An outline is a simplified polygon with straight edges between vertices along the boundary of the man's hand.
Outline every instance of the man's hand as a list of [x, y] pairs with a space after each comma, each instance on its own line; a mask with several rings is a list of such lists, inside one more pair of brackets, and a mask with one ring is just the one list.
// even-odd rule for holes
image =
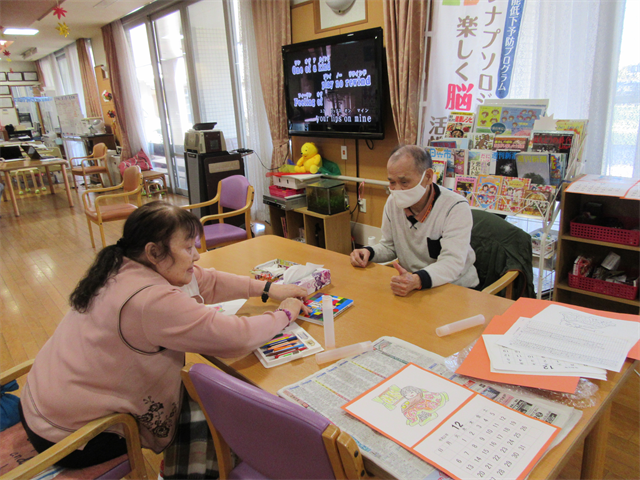
[[420, 278], [418, 275], [410, 273], [396, 262], [394, 262], [393, 265], [399, 273], [399, 275], [392, 277], [391, 284], [391, 289], [394, 294], [400, 296], [405, 296], [413, 290], [418, 290], [422, 287]]
[[370, 251], [367, 249], [355, 249], [350, 255], [350, 259], [352, 266], [359, 267], [363, 268], [367, 266], [369, 259], [370, 255]]
[[293, 298], [304, 299], [307, 295], [307, 290], [304, 288], [297, 285], [287, 284], [272, 284], [268, 293], [268, 297], [276, 301], [281, 302], [288, 298]]

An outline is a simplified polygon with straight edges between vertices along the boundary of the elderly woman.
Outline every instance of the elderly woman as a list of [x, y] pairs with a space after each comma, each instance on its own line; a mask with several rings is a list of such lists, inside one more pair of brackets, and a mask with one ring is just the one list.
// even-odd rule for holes
[[[193, 265], [200, 258], [194, 244], [201, 227], [197, 218], [189, 212], [164, 202], [152, 202], [136, 210], [126, 221], [122, 237], [116, 244], [104, 248], [70, 297], [71, 308], [37, 356], [23, 393], [21, 406], [22, 422], [36, 450], [43, 451], [90, 421], [115, 412], [129, 412], [139, 421], [142, 446], [159, 452], [166, 448], [174, 438], [182, 401], [180, 372], [187, 351], [224, 357], [232, 357], [249, 353], [291, 323], [300, 313], [306, 290], [292, 285], [267, 285], [263, 282]], [[62, 467], [80, 468], [103, 462], [126, 452], [126, 444], [116, 427], [112, 433], [105, 432], [58, 463]], [[259, 296], [264, 293], [281, 304], [277, 310], [249, 318], [223, 314], [203, 304]], [[193, 299], [182, 287], [191, 283], [194, 276], [200, 296]]]

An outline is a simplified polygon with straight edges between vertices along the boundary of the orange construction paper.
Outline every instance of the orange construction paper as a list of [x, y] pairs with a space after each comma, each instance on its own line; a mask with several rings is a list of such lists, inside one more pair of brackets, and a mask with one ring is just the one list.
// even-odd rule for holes
[[[490, 360], [482, 337], [480, 337], [470, 353], [456, 372], [461, 375], [514, 385], [531, 387], [570, 393], [574, 393], [580, 377], [570, 377], [508, 374], [494, 373], [490, 371]], [[565, 306], [580, 311], [614, 319], [640, 322], [640, 316], [608, 312], [555, 302], [526, 298], [519, 298], [502, 316], [495, 316], [484, 330], [483, 334], [505, 334], [520, 317], [531, 318], [552, 304]], [[640, 340], [629, 352], [628, 357], [636, 360], [640, 359]]]
[[[535, 375], [526, 375], [495, 373], [490, 371], [490, 359], [481, 336], [460, 367], [456, 370], [457, 374], [481, 379], [496, 382], [528, 387], [539, 388], [574, 394], [580, 377]], [[503, 315], [494, 317], [482, 334], [505, 334], [521, 315], [512, 317], [509, 310]]]

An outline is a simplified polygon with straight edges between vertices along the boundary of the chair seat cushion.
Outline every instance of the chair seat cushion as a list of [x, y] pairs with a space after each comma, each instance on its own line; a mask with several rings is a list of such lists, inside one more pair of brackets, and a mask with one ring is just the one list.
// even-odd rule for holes
[[[218, 245], [225, 243], [239, 241], [247, 239], [247, 232], [243, 229], [239, 227], [225, 223], [211, 223], [213, 224], [208, 224], [203, 227], [205, 235], [207, 248], [212, 248]], [[196, 239], [196, 248], [200, 248], [200, 240]]]
[[[24, 463], [38, 454], [29, 441], [26, 433], [20, 422], [12, 427], [2, 432], [2, 440], [0, 443], [0, 476], [4, 475]], [[89, 479], [119, 479], [126, 475], [131, 471], [127, 455], [123, 455], [104, 463], [83, 469], [62, 469], [61, 473], [56, 476], [56, 480]]]
[[232, 470], [229, 475], [229, 480], [259, 480], [268, 478], [258, 472], [252, 468], [245, 462], [242, 462]]
[[[108, 221], [124, 219], [128, 218], [129, 215], [138, 208], [136, 205], [125, 203], [109, 205], [100, 206], [100, 210], [103, 221]], [[85, 210], [85, 214], [96, 223], [98, 219], [96, 210], [90, 208]]]

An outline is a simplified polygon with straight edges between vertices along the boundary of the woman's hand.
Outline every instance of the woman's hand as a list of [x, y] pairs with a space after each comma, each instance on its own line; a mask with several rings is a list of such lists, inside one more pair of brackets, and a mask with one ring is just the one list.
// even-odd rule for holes
[[270, 298], [276, 301], [282, 301], [286, 299], [291, 297], [300, 299], [304, 299], [307, 295], [307, 291], [305, 288], [295, 285], [273, 284], [270, 287], [268, 294], [269, 298]]
[[281, 302], [279, 308], [282, 309], [287, 310], [291, 313], [293, 322], [299, 316], [301, 311], [308, 315], [311, 311], [308, 307], [305, 306], [302, 300], [295, 298], [288, 298]]

